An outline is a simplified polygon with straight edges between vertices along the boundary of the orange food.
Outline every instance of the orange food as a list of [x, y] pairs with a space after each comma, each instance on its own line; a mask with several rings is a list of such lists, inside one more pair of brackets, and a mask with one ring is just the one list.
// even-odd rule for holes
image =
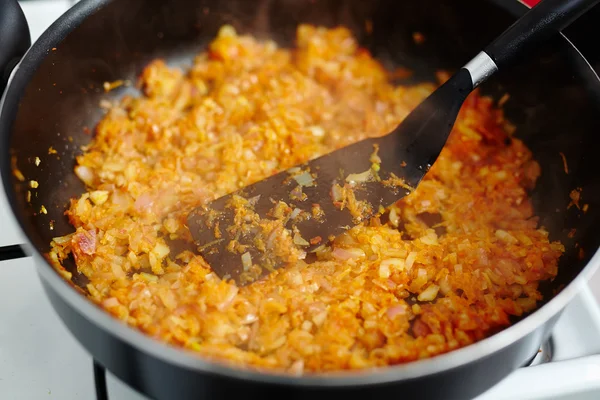
[[230, 27], [223, 27], [206, 52], [198, 55], [190, 69], [184, 71], [157, 60], [148, 65], [139, 79], [144, 95], [124, 98], [111, 106], [97, 128], [92, 142], [77, 159], [76, 172], [89, 190], [71, 203], [67, 214], [76, 232], [54, 239], [49, 257], [65, 278], [71, 277], [60, 265], [68, 257], [74, 257], [79, 272], [89, 278], [88, 297], [127, 324], [168, 343], [190, 349], [201, 356], [244, 367], [284, 371], [297, 374], [392, 365], [444, 353], [476, 342], [510, 325], [509, 318], [534, 310], [541, 297], [538, 282], [555, 277], [563, 245], [549, 240], [547, 231], [538, 226], [527, 191], [539, 175], [539, 166], [520, 139], [506, 140], [508, 125], [490, 99], [474, 93], [467, 100], [445, 149], [416, 191], [389, 209], [389, 220], [369, 221], [352, 229], [318, 252], [318, 260], [310, 265], [299, 259], [260, 282], [241, 288], [219, 279], [195, 250], [185, 224], [187, 212], [205, 202], [317, 156], [362, 139], [387, 133], [436, 87], [432, 84], [394, 88], [385, 69], [360, 47], [346, 28], [326, 29], [303, 25], [298, 29], [297, 49], [281, 49], [274, 43], [239, 35]]

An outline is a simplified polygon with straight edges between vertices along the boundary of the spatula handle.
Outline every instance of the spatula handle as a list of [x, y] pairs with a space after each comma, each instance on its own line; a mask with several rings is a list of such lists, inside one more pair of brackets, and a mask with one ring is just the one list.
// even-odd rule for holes
[[524, 15], [489, 45], [483, 50], [489, 55], [500, 70], [525, 53], [524, 52], [534, 47], [566, 27], [600, 1], [600, 0], [543, 0]]

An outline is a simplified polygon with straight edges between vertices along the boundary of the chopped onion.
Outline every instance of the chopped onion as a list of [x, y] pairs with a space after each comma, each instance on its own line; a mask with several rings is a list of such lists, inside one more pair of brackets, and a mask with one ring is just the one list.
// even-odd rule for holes
[[[222, 302], [217, 305], [217, 309], [220, 311], [223, 311], [227, 309], [232, 303], [235, 297], [238, 293], [239, 289], [236, 285], [231, 285], [227, 294], [225, 298]], [[247, 254], [249, 253], [244, 253]]]
[[290, 199], [293, 200], [297, 200], [302, 201], [303, 199], [303, 197], [302, 186], [300, 185], [296, 187], [290, 192]]
[[380, 164], [382, 161], [380, 157], [378, 155], [376, 150], [370, 157], [370, 162], [374, 164]]
[[95, 177], [94, 173], [92, 169], [86, 166], [78, 165], [80, 166], [76, 166], [74, 170], [76, 175], [87, 185], [90, 186], [93, 184]]
[[102, 304], [105, 308], [110, 308], [121, 305], [117, 298], [113, 297], [110, 297], [103, 301]]
[[490, 264], [488, 255], [485, 249], [481, 248], [479, 248], [478, 251], [478, 260], [480, 264], [484, 266], [488, 266]]
[[[419, 293], [418, 300], [421, 301], [433, 301], [436, 297], [440, 288], [437, 285], [433, 284], [429, 286], [420, 294]], [[420, 269], [419, 272], [421, 271]]]
[[515, 274], [514, 279], [517, 284], [523, 285], [527, 284], [527, 281], [525, 277], [524, 276], [516, 275]]
[[319, 327], [320, 326], [324, 323], [327, 317], [327, 311], [323, 311], [319, 313], [318, 313], [312, 317], [312, 321], [315, 325]]
[[119, 190], [116, 191], [112, 193], [111, 199], [112, 203], [120, 208], [127, 208], [131, 205], [132, 201], [132, 200], [128, 193], [123, 192]]
[[509, 244], [514, 244], [518, 243], [518, 240], [512, 235], [508, 232], [500, 229], [495, 231], [495, 237]]
[[448, 277], [448, 275], [445, 275], [439, 282], [440, 289], [442, 293], [442, 294], [446, 295], [452, 291], [452, 287], [450, 284]]
[[267, 160], [269, 161], [262, 161], [263, 169], [266, 171], [271, 171], [275, 170], [278, 166], [279, 165], [277, 161], [271, 160]]
[[302, 360], [297, 360], [289, 367], [288, 372], [293, 375], [299, 376], [303, 376], [304, 366], [304, 361]]
[[74, 246], [80, 250], [83, 253], [87, 255], [91, 255], [95, 254], [97, 245], [96, 238], [96, 230], [87, 231], [76, 233], [73, 237]]
[[396, 208], [397, 207], [392, 207], [390, 210], [389, 215], [389, 220], [391, 224], [395, 227], [399, 227], [400, 217]]
[[516, 299], [516, 303], [522, 308], [524, 312], [528, 312], [531, 311], [536, 308], [537, 304], [537, 302], [535, 298], [531, 297], [526, 297], [524, 298], [520, 298]]
[[154, 199], [150, 194], [146, 193], [144, 193], [135, 200], [134, 204], [134, 208], [138, 211], [140, 212], [148, 210], [153, 204], [154, 203]]
[[325, 131], [322, 127], [318, 126], [311, 126], [307, 128], [311, 133], [313, 136], [318, 137], [322, 137], [325, 135]]
[[92, 191], [90, 194], [90, 198], [94, 204], [98, 205], [102, 205], [106, 202], [108, 198], [109, 192], [104, 190], [95, 190], [97, 191]]
[[348, 249], [340, 248], [335, 248], [332, 252], [332, 256], [338, 260], [342, 260], [343, 261], [356, 258], [362, 258], [366, 256], [364, 251], [359, 248], [352, 248]]
[[61, 245], [70, 242], [72, 238], [74, 235], [74, 233], [72, 233], [67, 235], [53, 238], [53, 240], [55, 243]]
[[405, 315], [407, 310], [406, 311], [406, 306], [401, 304], [402, 305], [397, 305], [389, 308], [386, 312], [387, 315], [389, 319], [394, 319], [396, 316], [401, 315]]
[[169, 289], [165, 289], [167, 290], [162, 290], [158, 292], [158, 295], [160, 299], [167, 309], [172, 311], [173, 310], [177, 307], [177, 299], [174, 293]]
[[304, 321], [301, 326], [301, 328], [303, 331], [310, 332], [310, 331], [312, 328], [313, 324], [312, 322], [308, 320], [304, 320]]
[[317, 253], [322, 251], [326, 249], [328, 247], [324, 244], [323, 244], [319, 246], [318, 247], [311, 251], [309, 252], [313, 253]]
[[251, 256], [249, 252], [245, 252], [247, 253], [242, 254], [241, 258], [244, 272], [245, 271], [248, 271], [252, 266], [252, 260]]
[[368, 182], [372, 177], [372, 173], [370, 169], [366, 171], [361, 173], [355, 174], [351, 174], [347, 176], [346, 181], [351, 184]]
[[267, 249], [273, 249], [275, 242], [275, 238], [276, 240], [279, 230], [277, 229], [273, 229], [273, 231], [269, 234], [266, 245]]
[[298, 208], [295, 208], [290, 215], [290, 219], [295, 219], [300, 214], [302, 210]]
[[403, 270], [405, 267], [405, 260], [400, 258], [390, 258], [381, 261], [380, 266], [385, 266], [389, 268], [389, 267], [393, 267], [395, 269], [399, 270]]
[[438, 240], [437, 235], [434, 230], [430, 230], [427, 234], [419, 238], [419, 239], [423, 244], [428, 245], [438, 245]]
[[390, 277], [391, 273], [389, 264], [387, 264], [381, 263], [379, 269], [379, 277], [383, 279], [386, 279]]
[[162, 260], [170, 253], [170, 249], [166, 244], [161, 242], [157, 242], [153, 249], [152, 248], [151, 252], [158, 260]]
[[260, 194], [248, 199], [248, 204], [253, 207], [254, 206], [257, 204], [260, 199], [261, 195]]
[[300, 272], [296, 270], [293, 270], [289, 272], [288, 277], [288, 282], [293, 285], [296, 286], [302, 285], [304, 282], [303, 278]]
[[115, 263], [111, 263], [111, 271], [113, 275], [117, 278], [123, 278], [127, 276], [119, 264]]
[[252, 313], [248, 313], [242, 320], [241, 322], [244, 326], [245, 325], [251, 324], [255, 322], [259, 319], [258, 316]]
[[485, 302], [486, 300], [487, 305], [491, 307], [495, 307], [495, 303], [496, 304], [494, 295], [490, 293], [483, 295]]
[[157, 282], [158, 280], [158, 276], [151, 274], [143, 272], [138, 275], [141, 277], [141, 278], [149, 282]]
[[308, 246], [311, 244], [303, 238], [301, 236], [299, 233], [295, 233], [293, 240], [296, 245], [303, 246]]
[[332, 184], [331, 194], [333, 202], [339, 202], [343, 200], [343, 190], [341, 186], [337, 184]]
[[308, 171], [305, 171], [293, 177], [300, 186], [308, 187], [313, 186], [314, 182], [314, 178], [312, 176]]
[[410, 252], [407, 257], [405, 262], [405, 266], [407, 270], [410, 270], [412, 267], [416, 259], [417, 253], [418, 252]]

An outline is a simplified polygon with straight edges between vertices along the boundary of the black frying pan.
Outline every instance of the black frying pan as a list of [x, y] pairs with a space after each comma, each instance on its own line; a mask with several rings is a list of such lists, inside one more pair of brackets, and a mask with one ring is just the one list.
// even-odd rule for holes
[[[343, 373], [298, 378], [249, 372], [207, 362], [194, 355], [153, 340], [112, 318], [63, 281], [41, 256], [48, 249], [51, 238], [72, 231], [62, 213], [69, 199], [85, 190], [73, 172], [74, 158], [90, 137], [84, 133], [85, 128], [93, 128], [102, 115], [98, 105], [101, 98], [122, 96], [129, 88], [122, 88], [105, 95], [102, 82], [125, 78], [134, 79], [146, 63], [159, 56], [174, 64], [187, 64], [225, 22], [232, 24], [240, 31], [273, 38], [284, 45], [291, 45], [298, 22], [328, 25], [342, 24], [352, 29], [363, 45], [387, 66], [401, 65], [416, 70], [415, 80], [431, 80], [436, 69], [456, 69], [513, 21], [515, 16], [497, 4], [502, 3], [519, 13], [525, 8], [509, 0], [496, 3], [479, 0], [310, 0], [173, 0], [84, 0], [57, 21], [23, 57], [6, 88], [0, 114], [0, 162], [2, 178], [13, 212], [28, 239], [27, 250], [35, 257], [42, 283], [56, 311], [76, 337], [101, 364], [135, 388], [157, 399], [180, 399], [215, 398], [241, 395], [245, 398], [262, 398], [267, 395], [297, 398], [342, 395], [376, 397], [405, 396], [451, 398], [470, 398], [480, 393], [532, 358], [582, 281], [599, 265], [600, 255], [594, 256], [600, 242], [600, 185], [596, 153], [600, 140], [600, 81], [581, 54], [565, 37], [558, 35], [535, 57], [491, 80], [481, 89], [496, 98], [507, 92], [512, 95], [505, 112], [541, 164], [543, 173], [533, 194], [537, 214], [554, 239], [567, 245], [557, 278], [544, 286], [547, 304], [500, 333], [471, 346], [434, 358], [374, 371]], [[23, 20], [14, 0], [0, 0], [2, 14], [0, 26], [0, 72], [6, 73], [27, 45]], [[27, 185], [11, 175], [11, 156], [25, 176], [41, 184], [30, 205], [26, 200]], [[582, 187], [582, 203], [590, 204], [587, 214], [569, 205], [569, 191]], [[412, 39], [413, 32], [421, 32], [428, 40], [417, 46]], [[570, 174], [564, 173], [560, 152], [567, 157]], [[367, 18], [373, 21], [373, 34], [364, 31]], [[48, 209], [48, 215], [37, 215], [42, 203]], [[39, 168], [32, 161], [38, 155], [43, 160]], [[86, 283], [75, 273], [74, 284]], [[58, 155], [47, 155], [50, 146], [57, 150]], [[54, 231], [49, 230], [50, 220], [56, 220]]]

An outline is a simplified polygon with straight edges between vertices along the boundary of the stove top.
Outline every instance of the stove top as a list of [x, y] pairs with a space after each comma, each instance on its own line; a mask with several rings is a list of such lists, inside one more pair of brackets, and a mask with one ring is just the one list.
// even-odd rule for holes
[[[62, 324], [46, 299], [30, 257], [0, 262], [0, 313], [2, 319], [0, 333], [0, 398], [22, 400], [52, 399], [69, 400], [93, 398], [94, 386], [93, 360]], [[600, 309], [590, 287], [582, 284], [579, 296], [567, 307], [554, 330], [550, 340], [544, 344], [530, 366], [518, 370], [475, 400], [544, 400], [549, 399], [570, 400], [600, 399]], [[33, 42], [58, 17], [77, 0], [32, 0], [20, 2], [29, 22]], [[4, 193], [0, 189], [0, 247], [22, 243], [23, 239], [9, 210]], [[108, 394], [111, 400], [141, 400], [146, 399], [111, 375], [107, 373]]]

